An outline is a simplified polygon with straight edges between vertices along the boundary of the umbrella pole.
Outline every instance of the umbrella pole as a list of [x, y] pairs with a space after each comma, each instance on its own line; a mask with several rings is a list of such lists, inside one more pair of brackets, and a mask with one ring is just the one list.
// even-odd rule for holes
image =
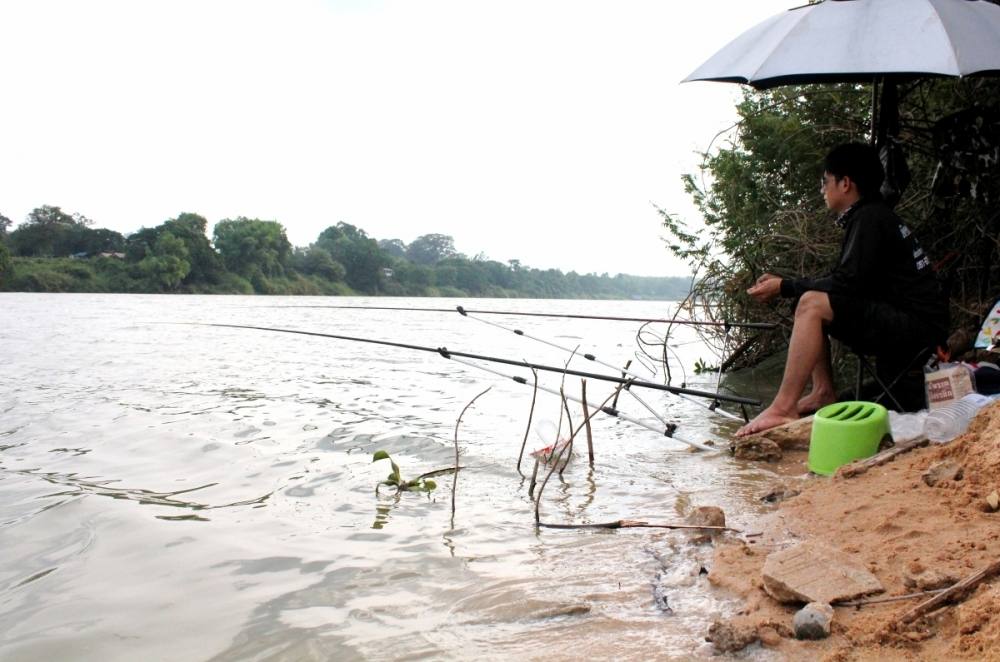
[[870, 129], [870, 144], [874, 147], [876, 143], [878, 122], [878, 103], [880, 83], [883, 80], [876, 76], [872, 82], [871, 122]]

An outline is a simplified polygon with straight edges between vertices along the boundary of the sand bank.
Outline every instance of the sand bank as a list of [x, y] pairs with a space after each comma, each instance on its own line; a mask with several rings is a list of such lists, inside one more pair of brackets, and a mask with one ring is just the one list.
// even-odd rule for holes
[[[1000, 491], [1000, 402], [979, 413], [966, 434], [949, 443], [916, 449], [852, 479], [814, 477], [793, 483], [802, 493], [780, 503], [760, 524], [765, 535], [745, 541], [719, 542], [709, 580], [745, 598], [745, 608], [730, 621], [737, 628], [757, 635], [763, 645], [792, 659], [863, 660], [1000, 660], [1000, 576], [982, 583], [966, 598], [903, 626], [900, 617], [926, 598], [855, 607], [836, 607], [830, 638], [818, 641], [797, 641], [792, 634], [792, 616], [801, 605], [781, 605], [764, 591], [760, 573], [768, 554], [803, 541], [818, 541], [845, 552], [855, 564], [868, 568], [886, 589], [876, 597], [898, 596], [953, 583], [1000, 559], [1000, 514], [987, 503], [991, 492]], [[961, 467], [961, 476], [928, 485], [921, 475], [931, 467], [949, 459]], [[798, 464], [800, 474], [805, 468], [805, 452], [785, 453], [783, 465]]]

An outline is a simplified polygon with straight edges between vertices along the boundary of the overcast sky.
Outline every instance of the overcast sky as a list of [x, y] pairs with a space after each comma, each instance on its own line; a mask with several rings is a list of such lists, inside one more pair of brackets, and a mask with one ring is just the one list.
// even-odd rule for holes
[[741, 31], [796, 3], [785, 0], [703, 0], [683, 3], [664, 0], [271, 0], [66, 0], [0, 1], [0, 213], [19, 224], [30, 210], [45, 203], [92, 218], [96, 225], [127, 233], [193, 211], [210, 222], [242, 215], [281, 222], [294, 246], [308, 246], [326, 226], [345, 220], [376, 238], [411, 240], [428, 232], [452, 235], [459, 251], [540, 268], [647, 275], [685, 275], [690, 269], [667, 254], [654, 204], [692, 221], [698, 218], [680, 183], [681, 173], [693, 171], [714, 135], [734, 122], [737, 85], [678, 82]]

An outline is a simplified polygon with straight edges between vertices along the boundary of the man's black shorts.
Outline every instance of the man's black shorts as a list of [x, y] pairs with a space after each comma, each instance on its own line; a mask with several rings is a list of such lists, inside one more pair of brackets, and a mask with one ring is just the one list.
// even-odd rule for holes
[[923, 348], [932, 348], [940, 342], [940, 331], [913, 315], [884, 302], [859, 299], [834, 293], [828, 293], [834, 319], [826, 328], [829, 335], [846, 344], [854, 351], [862, 354], [880, 356], [912, 355]]

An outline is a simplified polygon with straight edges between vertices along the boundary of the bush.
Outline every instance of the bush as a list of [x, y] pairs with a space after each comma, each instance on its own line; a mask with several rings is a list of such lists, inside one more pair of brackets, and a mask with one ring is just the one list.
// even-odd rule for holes
[[6, 244], [0, 241], [0, 286], [2, 286], [8, 275], [12, 272], [13, 266], [12, 258]]
[[14, 291], [29, 292], [73, 292], [74, 281], [70, 276], [54, 271], [39, 270], [24, 274], [16, 274], [10, 284], [10, 289]]
[[214, 293], [239, 294], [249, 295], [254, 293], [254, 287], [248, 280], [236, 274], [229, 272], [224, 272], [219, 279], [219, 283], [213, 289]]

